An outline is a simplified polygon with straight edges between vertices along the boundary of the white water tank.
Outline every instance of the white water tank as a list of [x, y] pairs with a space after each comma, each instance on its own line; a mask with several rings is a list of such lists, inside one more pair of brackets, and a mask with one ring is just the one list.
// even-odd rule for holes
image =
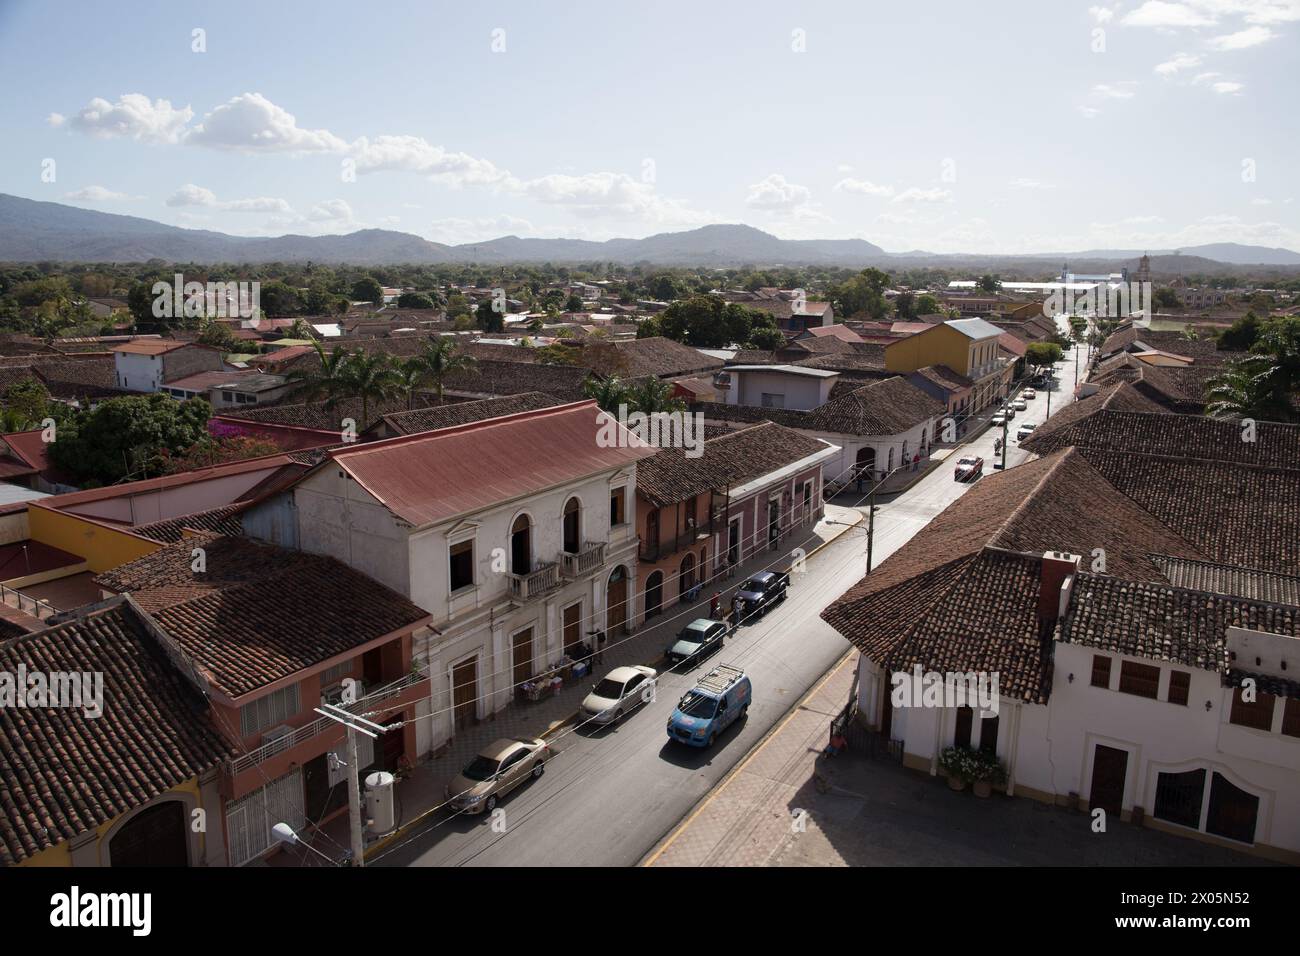
[[381, 771], [368, 775], [365, 780], [365, 798], [369, 832], [373, 834], [381, 835], [392, 831], [396, 825], [394, 810], [394, 774]]

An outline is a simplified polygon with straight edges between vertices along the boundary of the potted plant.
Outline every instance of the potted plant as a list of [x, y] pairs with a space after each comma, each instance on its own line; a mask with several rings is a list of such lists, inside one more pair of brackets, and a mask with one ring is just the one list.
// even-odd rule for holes
[[939, 767], [946, 775], [949, 788], [955, 791], [961, 791], [965, 789], [969, 775], [969, 752], [964, 748], [950, 747], [941, 752]]
[[973, 792], [977, 797], [986, 798], [991, 795], [993, 786], [1003, 786], [1006, 782], [1006, 772], [1002, 765], [997, 759], [995, 755], [979, 751], [971, 754], [971, 774], [970, 778], [973, 784]]

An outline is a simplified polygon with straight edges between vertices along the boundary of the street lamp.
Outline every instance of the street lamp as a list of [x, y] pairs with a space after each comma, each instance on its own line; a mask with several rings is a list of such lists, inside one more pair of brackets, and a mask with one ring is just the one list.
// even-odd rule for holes
[[303, 842], [299, 836], [288, 823], [278, 822], [272, 829], [272, 833], [279, 843], [290, 846], [302, 846], [334, 866], [336, 861], [307, 843]]

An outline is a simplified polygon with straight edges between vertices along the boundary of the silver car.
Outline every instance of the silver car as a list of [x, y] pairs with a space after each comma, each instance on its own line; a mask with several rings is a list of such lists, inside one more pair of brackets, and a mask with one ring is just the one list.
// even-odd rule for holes
[[446, 787], [447, 802], [453, 810], [470, 814], [491, 813], [500, 799], [526, 780], [540, 778], [544, 772], [544, 763], [551, 755], [548, 744], [542, 739], [521, 738], [517, 739], [499, 739], [480, 750], [478, 754]]
[[618, 722], [624, 715], [643, 703], [653, 700], [657, 672], [652, 668], [641, 665], [616, 667], [604, 679], [594, 686], [592, 691], [584, 700], [581, 707], [582, 719], [598, 725], [605, 725]]

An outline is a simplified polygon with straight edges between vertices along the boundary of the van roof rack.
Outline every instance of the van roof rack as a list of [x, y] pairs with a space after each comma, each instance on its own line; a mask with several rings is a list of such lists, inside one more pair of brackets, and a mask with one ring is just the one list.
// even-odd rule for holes
[[709, 673], [699, 680], [697, 686], [702, 689], [721, 695], [745, 675], [741, 668], [726, 664], [718, 664]]

